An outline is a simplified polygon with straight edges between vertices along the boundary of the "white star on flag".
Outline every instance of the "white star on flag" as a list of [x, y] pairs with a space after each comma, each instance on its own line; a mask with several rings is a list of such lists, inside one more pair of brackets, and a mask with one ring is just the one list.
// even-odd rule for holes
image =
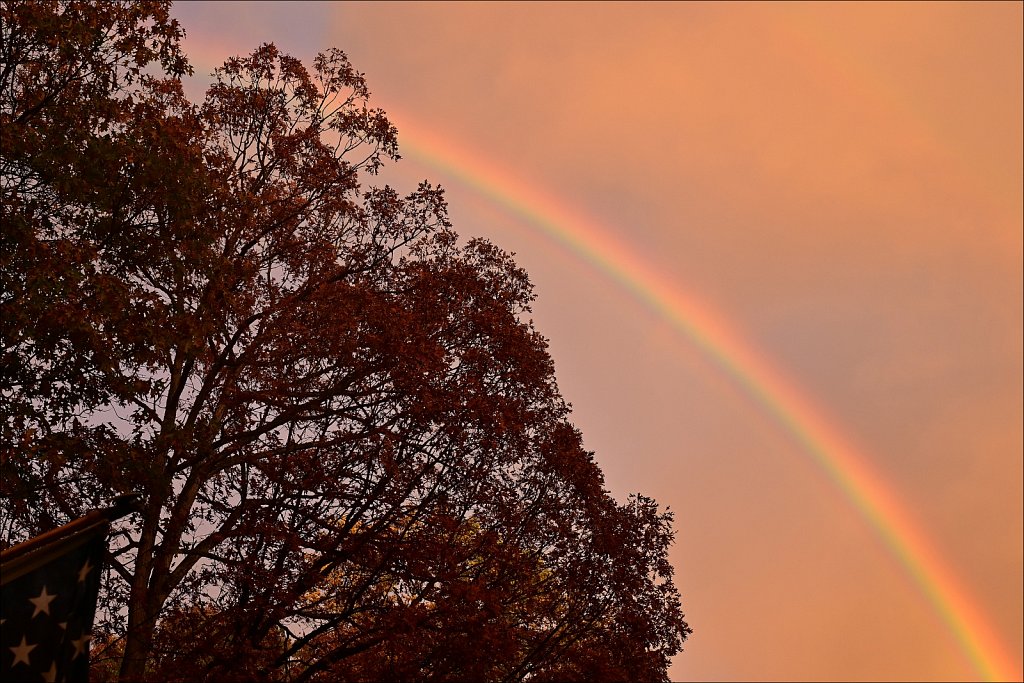
[[29, 658], [29, 653], [38, 646], [36, 645], [28, 645], [24, 635], [19, 646], [8, 648], [13, 652], [15, 656], [14, 662], [12, 666], [22, 663], [26, 665], [30, 665]]
[[72, 659], [76, 658], [86, 653], [88, 643], [91, 638], [91, 633], [84, 633], [80, 638], [72, 640], [74, 648], [74, 654], [72, 655]]
[[89, 573], [93, 568], [91, 563], [87, 558], [85, 562], [78, 574], [78, 582], [84, 582]]
[[41, 613], [50, 616], [49, 604], [58, 596], [56, 594], [52, 595], [48, 593], [46, 586], [44, 585], [40, 593], [40, 595], [35, 598], [29, 598], [29, 600], [35, 607], [32, 617], [34, 617]]

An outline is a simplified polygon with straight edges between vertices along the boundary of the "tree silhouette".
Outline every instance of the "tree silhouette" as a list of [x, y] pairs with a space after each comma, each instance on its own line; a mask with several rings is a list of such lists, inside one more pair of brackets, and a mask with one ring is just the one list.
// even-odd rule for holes
[[270, 44], [224, 64], [200, 106], [186, 99], [179, 78], [190, 71], [168, 3], [5, 2], [2, 6], [2, 218], [0, 316], [3, 475], [0, 517], [7, 545], [61, 523], [119, 493], [142, 493], [144, 511], [114, 537], [97, 641], [119, 660], [119, 680], [334, 680], [338, 678], [428, 680], [665, 680], [668, 664], [688, 634], [667, 558], [671, 516], [640, 495], [621, 506], [612, 499], [559, 394], [545, 342], [527, 318], [533, 295], [527, 276], [504, 251], [483, 240], [460, 241], [449, 225], [443, 193], [426, 182], [404, 197], [389, 187], [362, 188], [359, 177], [398, 157], [397, 132], [381, 111], [369, 108], [366, 82], [338, 49], [317, 56], [311, 71]]

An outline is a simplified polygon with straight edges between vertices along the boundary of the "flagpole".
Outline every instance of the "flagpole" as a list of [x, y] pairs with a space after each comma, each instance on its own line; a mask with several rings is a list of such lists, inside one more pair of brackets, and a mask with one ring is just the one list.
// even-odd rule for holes
[[102, 531], [112, 522], [127, 515], [140, 510], [140, 496], [136, 494], [126, 494], [115, 497], [111, 506], [90, 511], [83, 516], [64, 525], [43, 533], [0, 552], [0, 587], [17, 579], [50, 561], [54, 555], [85, 543]]

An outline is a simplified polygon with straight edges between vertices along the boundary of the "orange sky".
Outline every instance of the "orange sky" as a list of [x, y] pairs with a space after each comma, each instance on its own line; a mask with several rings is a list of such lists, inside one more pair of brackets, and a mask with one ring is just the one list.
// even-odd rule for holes
[[[675, 287], [705, 300], [860, 446], [997, 630], [1019, 672], [1024, 636], [1022, 458], [1022, 279], [1022, 4], [680, 4], [184, 3], [175, 6], [199, 73], [266, 40], [307, 61], [319, 48], [341, 47], [368, 78], [374, 102], [600, 223]], [[425, 159], [411, 155], [386, 171], [388, 181], [409, 189], [424, 176], [445, 185], [455, 226], [463, 236], [486, 236], [515, 253], [537, 285], [536, 325], [550, 340], [561, 388], [616, 497], [640, 490], [676, 510], [678, 537], [672, 556], [688, 619], [696, 631], [671, 670], [677, 680], [969, 680], [977, 677], [945, 626], [875, 533], [797, 441], [684, 336], [603, 272], [553, 242], [538, 226]]]

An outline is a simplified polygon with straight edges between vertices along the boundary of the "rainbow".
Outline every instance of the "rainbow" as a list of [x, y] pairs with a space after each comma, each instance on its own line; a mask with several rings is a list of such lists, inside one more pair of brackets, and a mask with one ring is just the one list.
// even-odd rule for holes
[[646, 263], [598, 222], [433, 131], [429, 131], [389, 108], [389, 115], [400, 131], [403, 151], [468, 186], [536, 228], [547, 237], [607, 275], [682, 334], [738, 384], [800, 443], [874, 530], [945, 624], [979, 676], [986, 680], [1022, 680], [1021, 669], [1008, 652], [988, 620], [902, 504], [853, 443], [811, 403], [794, 382], [778, 371], [716, 312]]
[[[389, 117], [400, 130], [401, 150], [470, 187], [538, 230], [541, 234], [611, 278], [680, 333], [738, 385], [760, 406], [786, 429], [837, 486], [875, 532], [948, 629], [979, 678], [992, 681], [1024, 679], [1020, 662], [1016, 662], [976, 603], [892, 491], [850, 439], [820, 413], [794, 383], [757, 352], [717, 312], [653, 268], [596, 221], [488, 161], [387, 106]], [[221, 62], [223, 47], [191, 43], [189, 55], [203, 67]], [[893, 103], [907, 115], [910, 108], [892, 87], [879, 91], [877, 81], [873, 87], [858, 90]], [[850, 67], [857, 63], [833, 53], [833, 60], [862, 86], [879, 79]], [[790, 31], [790, 38], [812, 53], [829, 53], [814, 40], [815, 31]], [[924, 144], [934, 143], [936, 132], [918, 129]]]

